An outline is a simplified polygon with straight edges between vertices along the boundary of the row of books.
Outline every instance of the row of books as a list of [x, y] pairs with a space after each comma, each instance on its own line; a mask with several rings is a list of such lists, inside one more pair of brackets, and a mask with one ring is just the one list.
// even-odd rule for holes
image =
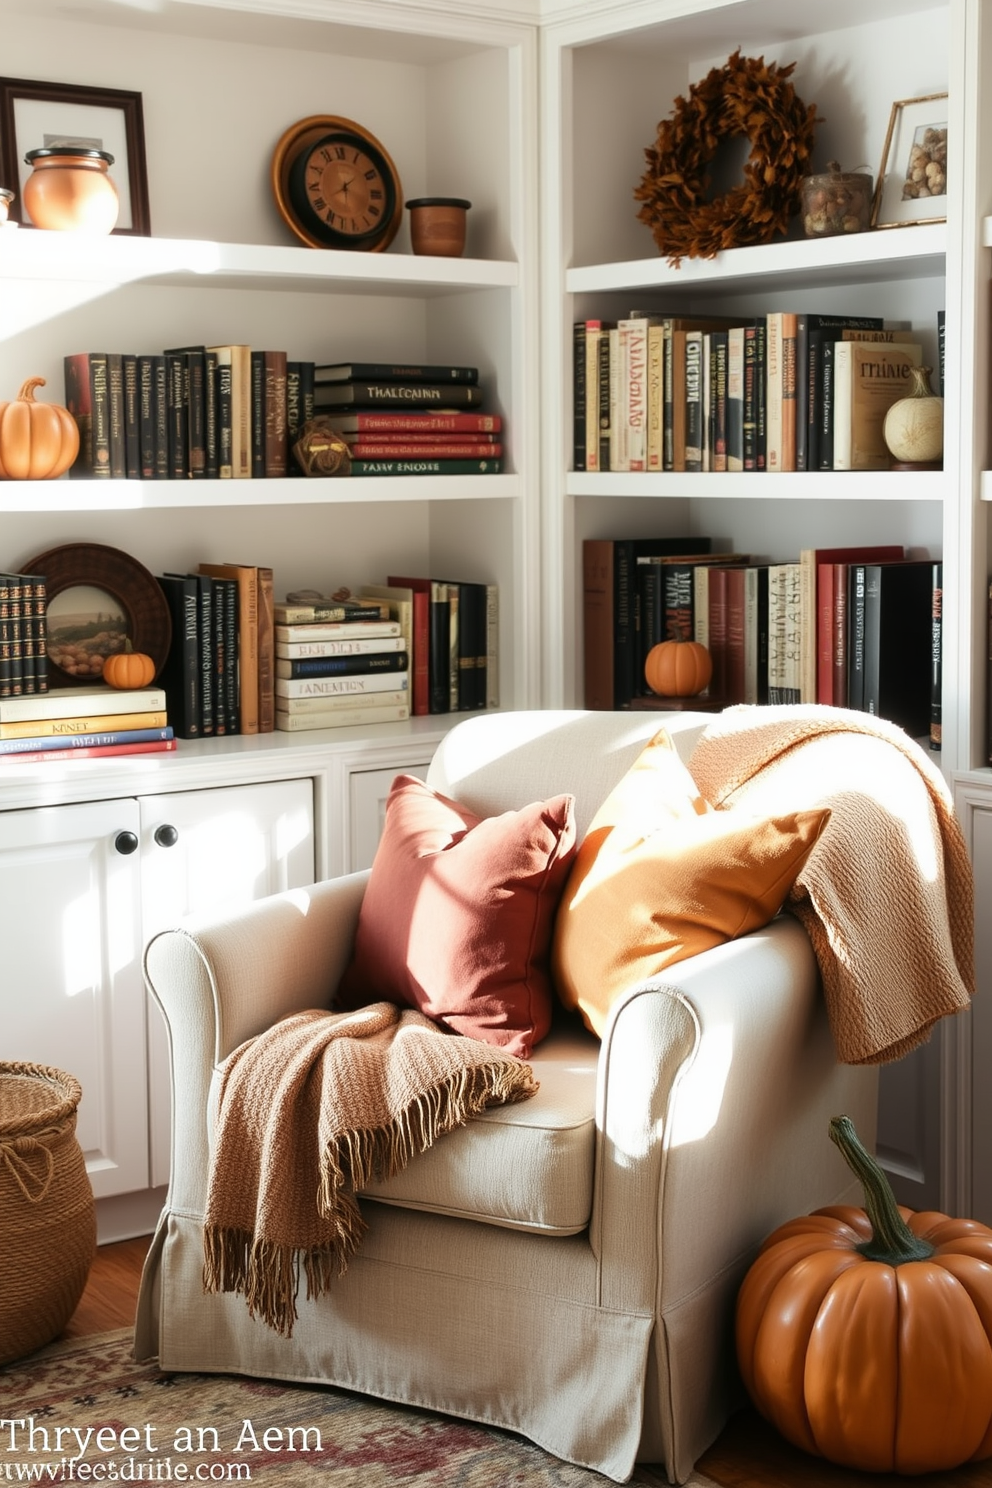
[[316, 366], [315, 371], [314, 406], [349, 445], [351, 475], [462, 474], [496, 474], [502, 467], [501, 417], [483, 412], [484, 398], [476, 366], [424, 364], [407, 365], [352, 362]]
[[[574, 469], [587, 471], [768, 472], [887, 469], [892, 461], [881, 433], [887, 408], [910, 390], [909, 366], [922, 364], [922, 345], [906, 326], [886, 326], [881, 317], [777, 311], [753, 318], [650, 316], [635, 312], [615, 322], [593, 319], [574, 322], [573, 363]], [[943, 348], [943, 314], [938, 314], [938, 346]]]
[[49, 685], [46, 631], [47, 584], [44, 575], [0, 573], [0, 699], [46, 693]]
[[295, 431], [313, 412], [313, 362], [289, 360], [285, 351], [266, 351], [233, 345], [172, 348], [158, 353], [81, 352], [64, 357], [65, 401], [80, 430], [80, 452], [69, 473], [71, 477], [136, 479], [278, 477], [294, 469], [289, 454]]
[[51, 688], [46, 693], [8, 698], [0, 697], [0, 764], [69, 764], [78, 759], [171, 752], [177, 748], [174, 731], [169, 723], [165, 690], [157, 685], [133, 689], [115, 689], [104, 683]]
[[734, 703], [771, 704], [810, 702], [856, 709], [882, 716], [940, 748], [942, 564], [936, 559], [908, 559], [899, 545], [803, 550], [796, 560], [768, 564], [749, 555], [712, 553], [708, 539], [587, 540], [584, 545], [585, 705], [592, 708], [666, 706], [654, 698], [644, 679], [644, 663], [652, 646], [665, 639], [693, 639], [709, 647], [714, 675], [705, 697], [687, 704], [721, 708]]

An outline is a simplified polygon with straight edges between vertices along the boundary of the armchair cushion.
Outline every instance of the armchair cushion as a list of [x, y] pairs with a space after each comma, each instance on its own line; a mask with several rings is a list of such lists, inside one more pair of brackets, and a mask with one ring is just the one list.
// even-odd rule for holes
[[664, 729], [651, 740], [597, 812], [578, 851], [558, 911], [553, 940], [553, 967], [558, 993], [567, 1007], [578, 1008], [590, 1029], [602, 1036], [612, 1005], [624, 988], [656, 975], [673, 964], [763, 926], [775, 916], [830, 815], [828, 810], [797, 811], [770, 818], [713, 808], [704, 800]]
[[415, 776], [398, 775], [387, 798], [384, 828], [360, 911], [354, 953], [338, 988], [337, 1007], [350, 1009], [381, 1000], [411, 1006], [455, 1032], [481, 1039], [525, 1058], [550, 1028], [552, 1000], [548, 963], [553, 920], [576, 845], [572, 796], [564, 795], [482, 820], [462, 805], [434, 792]]

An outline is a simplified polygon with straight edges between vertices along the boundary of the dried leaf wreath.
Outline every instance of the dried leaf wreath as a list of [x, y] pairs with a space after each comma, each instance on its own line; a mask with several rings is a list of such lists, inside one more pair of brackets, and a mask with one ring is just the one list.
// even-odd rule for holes
[[[726, 248], [767, 242], [786, 231], [789, 220], [800, 208], [800, 183], [810, 166], [817, 109], [800, 101], [789, 79], [796, 65], [765, 64], [764, 58], [742, 58], [739, 48], [723, 67], [715, 68], [676, 102], [672, 116], [659, 124], [656, 145], [645, 149], [648, 168], [633, 196], [644, 203], [637, 215], [651, 229], [658, 248], [676, 268], [684, 257], [711, 257]], [[722, 138], [744, 135], [753, 147], [744, 168], [744, 182], [713, 201], [706, 200], [711, 180], [705, 169], [714, 160]]]

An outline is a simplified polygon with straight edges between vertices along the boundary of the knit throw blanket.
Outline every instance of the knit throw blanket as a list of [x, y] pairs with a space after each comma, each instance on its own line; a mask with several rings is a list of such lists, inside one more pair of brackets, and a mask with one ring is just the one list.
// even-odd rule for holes
[[302, 1269], [309, 1299], [325, 1293], [335, 1275], [343, 1275], [366, 1230], [354, 1193], [372, 1180], [392, 1176], [440, 1137], [491, 1105], [519, 1101], [538, 1089], [529, 1066], [498, 1048], [470, 1038], [445, 1033], [419, 1012], [379, 1002], [345, 1015], [312, 1009], [287, 1018], [235, 1050], [221, 1066], [204, 1228], [204, 1290], [243, 1294], [250, 1312], [284, 1335], [291, 1336]]
[[704, 730], [688, 762], [694, 780], [710, 802], [769, 814], [829, 805], [831, 816], [791, 890], [789, 906], [807, 930], [820, 969], [827, 1009], [840, 1060], [853, 1064], [894, 1061], [927, 1039], [938, 1019], [967, 1008], [974, 988], [973, 943], [974, 893], [970, 861], [947, 785], [925, 753], [898, 727], [860, 712], [809, 705], [755, 707], [743, 705], [729, 709]]

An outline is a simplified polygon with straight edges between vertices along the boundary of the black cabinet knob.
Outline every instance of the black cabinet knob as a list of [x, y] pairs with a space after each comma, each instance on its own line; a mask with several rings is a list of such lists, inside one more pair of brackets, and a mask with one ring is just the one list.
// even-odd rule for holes
[[133, 832], [127, 831], [122, 831], [116, 836], [114, 845], [117, 851], [122, 855], [129, 855], [137, 850], [139, 843], [138, 837]]
[[178, 830], [172, 824], [163, 824], [156, 829], [154, 833], [154, 840], [159, 846], [168, 848], [174, 846], [178, 840], [179, 836]]

